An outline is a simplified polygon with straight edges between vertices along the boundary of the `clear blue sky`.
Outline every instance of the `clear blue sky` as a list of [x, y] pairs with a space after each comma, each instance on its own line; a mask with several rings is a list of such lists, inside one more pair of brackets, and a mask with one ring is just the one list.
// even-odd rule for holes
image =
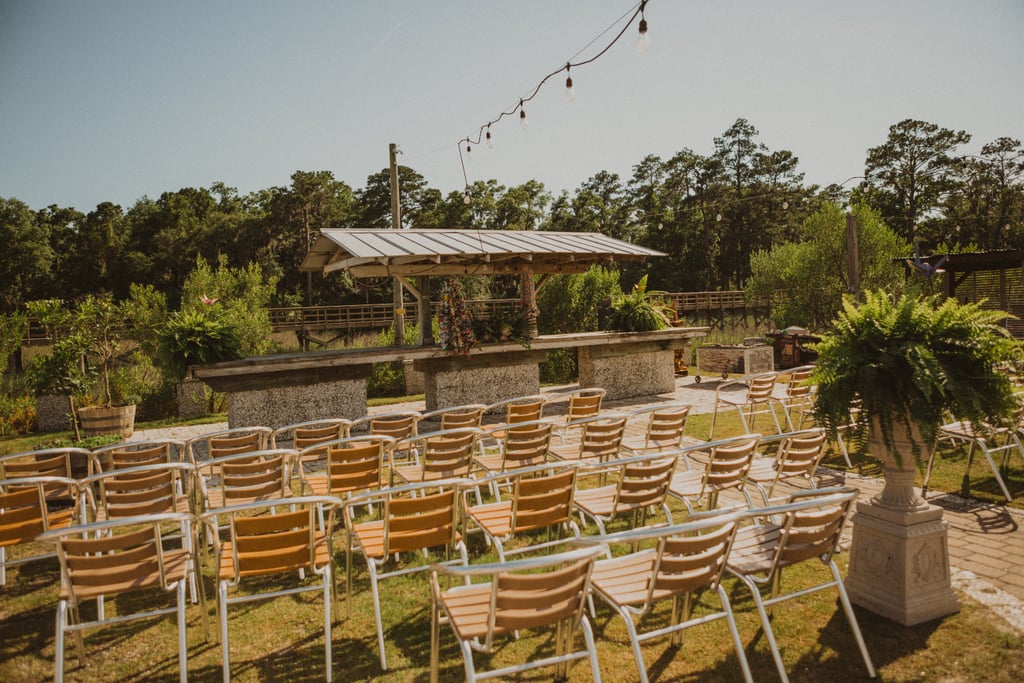
[[[632, 7], [632, 0], [442, 0], [304, 1], [0, 0], [0, 196], [18, 198], [37, 209], [53, 203], [88, 211], [108, 199], [127, 208], [143, 196], [221, 181], [243, 193], [288, 183], [294, 171], [329, 170], [356, 189], [387, 164], [388, 142], [398, 143], [406, 163], [444, 193], [463, 187], [456, 142], [510, 105]], [[530, 126], [525, 133], [509, 118], [493, 128], [495, 150], [479, 149], [467, 166], [470, 181], [493, 178], [508, 186], [537, 178], [553, 193], [574, 188], [601, 169], [629, 178], [632, 166], [649, 153], [667, 158], [684, 147], [708, 155], [714, 140], [740, 116], [750, 120], [768, 148], [794, 151], [809, 183], [837, 182], [862, 173], [866, 149], [884, 142], [890, 124], [914, 117], [973, 134], [965, 154], [1000, 136], [1024, 137], [1024, 2], [1017, 0], [702, 1], [650, 0], [647, 10], [652, 46], [644, 55], [635, 53], [633, 30], [601, 60], [573, 71], [576, 101], [564, 102], [564, 77], [554, 79], [527, 108]]]

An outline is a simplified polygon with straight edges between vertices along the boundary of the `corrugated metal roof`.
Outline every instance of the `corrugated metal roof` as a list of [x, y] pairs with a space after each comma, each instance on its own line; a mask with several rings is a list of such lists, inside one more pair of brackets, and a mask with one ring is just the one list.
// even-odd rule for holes
[[660, 252], [612, 238], [600, 233], [576, 232], [424, 229], [396, 230], [330, 229], [320, 231], [320, 235], [300, 267], [302, 271], [329, 273], [338, 270], [348, 270], [353, 276], [506, 274], [527, 271], [535, 273], [565, 273], [584, 272], [591, 264], [643, 260], [650, 256], [664, 256]]

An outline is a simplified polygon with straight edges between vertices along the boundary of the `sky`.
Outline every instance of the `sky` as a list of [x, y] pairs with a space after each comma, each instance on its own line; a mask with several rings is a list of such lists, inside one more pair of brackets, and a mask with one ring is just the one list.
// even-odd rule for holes
[[87, 212], [106, 200], [128, 208], [143, 197], [222, 182], [243, 194], [289, 183], [293, 172], [327, 170], [357, 190], [388, 164], [388, 143], [399, 145], [400, 159], [445, 194], [475, 181], [494, 179], [506, 187], [537, 179], [553, 194], [574, 190], [602, 169], [629, 180], [633, 166], [652, 153], [665, 160], [686, 147], [703, 155], [739, 117], [750, 121], [769, 150], [792, 150], [808, 183], [823, 185], [862, 175], [867, 148], [885, 143], [889, 126], [910, 117], [969, 132], [973, 140], [958, 151], [971, 154], [999, 136], [1024, 137], [1024, 0], [733, 0], [649, 0], [646, 10], [651, 47], [637, 54], [635, 24], [602, 58], [573, 70], [575, 101], [564, 100], [564, 74], [552, 78], [526, 107], [529, 125], [522, 131], [516, 117], [492, 126], [494, 149], [478, 148], [461, 170], [458, 141], [529, 93], [548, 72], [596, 54], [615, 34], [603, 32], [636, 7], [634, 0], [372, 0], [173, 0], [0, 0], [0, 196], [22, 200], [35, 210], [54, 204]]

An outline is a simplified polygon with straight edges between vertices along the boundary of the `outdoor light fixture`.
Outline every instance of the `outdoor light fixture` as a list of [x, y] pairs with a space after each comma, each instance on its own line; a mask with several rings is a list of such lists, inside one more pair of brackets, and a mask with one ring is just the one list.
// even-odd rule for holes
[[575, 95], [573, 85], [573, 81], [571, 75], [569, 75], [571, 66], [567, 63], [566, 68], [567, 75], [565, 93], [565, 99], [567, 103], [572, 103], [575, 99]]
[[494, 144], [490, 130], [490, 126], [488, 125], [485, 138], [488, 149], [493, 149]]
[[467, 159], [471, 159], [472, 157], [472, 149], [470, 144], [467, 144], [466, 149]]
[[638, 25], [639, 33], [638, 39], [636, 45], [636, 52], [641, 53], [645, 52], [649, 49], [651, 42], [648, 33], [648, 25], [644, 15], [646, 0], [641, 1], [640, 11], [641, 17]]
[[526, 130], [528, 126], [527, 116], [524, 108], [523, 107], [523, 101], [524, 100], [520, 99], [519, 109], [520, 109], [519, 115], [520, 121], [520, 125], [523, 130]]

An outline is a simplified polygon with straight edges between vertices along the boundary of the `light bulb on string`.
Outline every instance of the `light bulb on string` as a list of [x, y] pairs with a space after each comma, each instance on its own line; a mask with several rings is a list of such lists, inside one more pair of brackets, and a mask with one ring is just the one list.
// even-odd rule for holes
[[467, 144], [466, 149], [466, 156], [467, 160], [471, 160], [472, 158], [472, 148], [470, 144]]
[[782, 204], [782, 209], [784, 210], [788, 210], [789, 206], [788, 201], [784, 201]]
[[523, 107], [523, 102], [524, 101], [520, 100], [519, 110], [520, 125], [522, 130], [526, 130], [528, 126], [527, 116], [524, 108]]
[[721, 213], [717, 213], [716, 216], [716, 222], [721, 222], [723, 217]]
[[646, 1], [641, 3], [640, 11], [641, 17], [638, 26], [639, 35], [636, 44], [636, 51], [639, 53], [644, 53], [649, 49], [651, 42], [648, 33], [648, 25], [643, 13], [646, 5]]
[[494, 144], [490, 130], [490, 126], [488, 125], [485, 136], [486, 144], [488, 149], [494, 149]]
[[469, 191], [468, 192], [468, 188], [464, 196], [464, 204], [468, 205], [471, 203], [471, 199]]
[[565, 99], [567, 103], [572, 103], [575, 99], [575, 94], [573, 86], [573, 81], [571, 75], [569, 75], [570, 69], [570, 65], [567, 64], [566, 67], [567, 77], [565, 85]]

